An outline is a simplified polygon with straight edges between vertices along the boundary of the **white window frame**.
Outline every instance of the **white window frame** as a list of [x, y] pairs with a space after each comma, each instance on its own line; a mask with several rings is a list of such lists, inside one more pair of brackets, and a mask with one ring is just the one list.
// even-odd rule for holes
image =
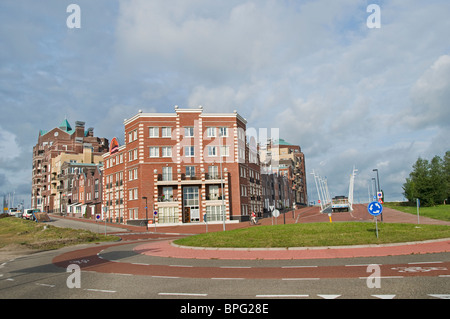
[[152, 146], [150, 147], [149, 148], [149, 157], [154, 158], [158, 158], [159, 156], [159, 147]]
[[185, 157], [194, 157], [195, 155], [195, 147], [193, 146], [185, 146]]
[[161, 133], [162, 133], [161, 137], [166, 138], [171, 138], [171, 129], [173, 128], [169, 127], [162, 127], [162, 129]]
[[149, 137], [152, 138], [158, 138], [159, 136], [159, 127], [149, 127]]
[[170, 147], [162, 147], [162, 157], [172, 157], [172, 147], [168, 146]]

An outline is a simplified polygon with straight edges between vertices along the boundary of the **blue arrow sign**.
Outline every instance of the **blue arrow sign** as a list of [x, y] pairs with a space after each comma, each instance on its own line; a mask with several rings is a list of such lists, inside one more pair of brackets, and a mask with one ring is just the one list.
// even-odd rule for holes
[[375, 201], [373, 202], [371, 202], [368, 206], [368, 212], [373, 216], [377, 216], [381, 214], [383, 209], [383, 207], [379, 202]]

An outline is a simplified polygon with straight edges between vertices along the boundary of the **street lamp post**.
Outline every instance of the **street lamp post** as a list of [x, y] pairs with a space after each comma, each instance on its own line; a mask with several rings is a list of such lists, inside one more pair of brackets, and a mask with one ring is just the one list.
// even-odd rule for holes
[[223, 231], [227, 230], [226, 229], [225, 222], [226, 216], [225, 207], [224, 196], [225, 198], [224, 186], [223, 177], [223, 173], [222, 160], [223, 162], [222, 155], [222, 151], [221, 138], [223, 135], [220, 129], [219, 130], [219, 149], [220, 169], [221, 186], [222, 194], [222, 204], [221, 208], [223, 221]]
[[147, 197], [145, 196], [141, 198], [144, 199], [145, 199], [146, 203], [145, 210], [146, 208], [146, 229], [148, 232], [148, 212]]

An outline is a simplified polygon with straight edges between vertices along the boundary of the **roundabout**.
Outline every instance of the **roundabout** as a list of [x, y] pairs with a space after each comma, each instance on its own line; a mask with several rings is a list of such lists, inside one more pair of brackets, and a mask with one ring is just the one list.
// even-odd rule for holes
[[[367, 267], [372, 264], [380, 265], [382, 277], [427, 276], [450, 277], [450, 263], [449, 259], [450, 239], [438, 240], [416, 243], [359, 246], [355, 247], [328, 247], [277, 249], [206, 249], [187, 248], [171, 245], [172, 239], [163, 238], [146, 241], [123, 242], [86, 248], [67, 252], [54, 258], [53, 262], [56, 266], [66, 268], [72, 264], [77, 264], [84, 271], [119, 274], [140, 275], [173, 278], [204, 278], [253, 279], [316, 280], [322, 278], [364, 278], [368, 277]], [[424, 271], [401, 271], [416, 263], [422, 267], [435, 267]], [[439, 256], [428, 262], [424, 260], [423, 256], [431, 257], [433, 254]]]
[[[122, 241], [105, 245], [97, 245], [82, 249], [75, 249], [55, 257], [52, 262], [59, 267], [66, 268], [71, 264], [78, 264], [83, 271], [116, 274], [139, 275], [168, 278], [205, 278], [250, 279], [315, 280], [323, 278], [364, 278], [368, 277], [367, 266], [374, 264], [380, 265], [382, 277], [433, 276], [443, 278], [450, 277], [450, 238], [403, 243], [314, 247], [268, 248], [211, 248], [179, 246], [173, 243], [176, 239], [185, 238], [187, 234], [173, 233], [177, 231], [185, 233], [189, 228], [166, 228], [167, 233], [162, 233], [122, 234]], [[335, 220], [361, 222], [369, 216], [364, 205], [357, 205], [353, 212], [336, 214]], [[294, 221], [318, 222], [327, 220], [323, 215], [309, 208], [302, 214], [298, 214]], [[386, 209], [384, 218], [392, 222], [408, 222], [408, 214]], [[399, 269], [406, 269], [417, 262], [422, 267], [436, 267], [425, 271], [399, 271]], [[196, 226], [195, 233], [202, 233], [204, 228]], [[263, 222], [270, 223], [270, 218]]]

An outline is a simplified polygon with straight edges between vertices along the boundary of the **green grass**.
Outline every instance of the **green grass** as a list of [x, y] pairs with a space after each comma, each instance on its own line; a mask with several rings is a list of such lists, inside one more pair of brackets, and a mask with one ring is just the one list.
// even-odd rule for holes
[[113, 241], [119, 238], [115, 236], [106, 236], [88, 231], [65, 228], [61, 228], [42, 223], [36, 223], [36, 222], [13, 217], [0, 218], [0, 249], [10, 245], [31, 249], [42, 250], [48, 250], [57, 249], [69, 245], [108, 241]]
[[407, 242], [443, 238], [450, 238], [450, 226], [440, 225], [420, 225], [418, 229], [416, 224], [378, 223], [379, 235], [378, 240], [375, 231], [375, 222], [339, 222], [337, 223], [319, 223], [295, 224], [253, 227], [222, 232], [207, 233], [183, 238], [175, 241], [176, 244], [189, 246], [208, 247], [266, 248], [275, 247], [300, 247], [375, 244]]
[[[450, 221], [450, 205], [437, 205], [430, 207], [419, 207], [419, 217], [421, 216], [446, 221]], [[404, 212], [412, 214], [417, 215], [417, 206], [406, 206], [406, 203], [394, 202], [389, 202], [382, 205], [384, 206]]]

